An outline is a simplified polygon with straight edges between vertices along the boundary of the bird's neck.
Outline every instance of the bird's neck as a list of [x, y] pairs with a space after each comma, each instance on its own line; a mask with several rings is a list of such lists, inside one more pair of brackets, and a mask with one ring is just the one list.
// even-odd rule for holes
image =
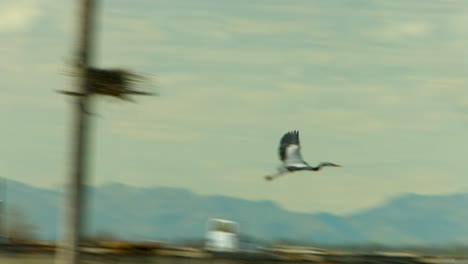
[[327, 162], [322, 162], [324, 163], [321, 163], [317, 166], [313, 167], [315, 166], [311, 166], [307, 169], [313, 171], [317, 171], [326, 166], [330, 166], [331, 165]]

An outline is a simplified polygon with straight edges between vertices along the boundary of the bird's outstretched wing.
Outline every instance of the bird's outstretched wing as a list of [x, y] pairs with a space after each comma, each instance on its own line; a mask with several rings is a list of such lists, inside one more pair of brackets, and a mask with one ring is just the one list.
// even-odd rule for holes
[[280, 141], [279, 154], [281, 162], [282, 161], [285, 163], [303, 163], [303, 160], [300, 152], [299, 131], [292, 131], [283, 135], [283, 136]]

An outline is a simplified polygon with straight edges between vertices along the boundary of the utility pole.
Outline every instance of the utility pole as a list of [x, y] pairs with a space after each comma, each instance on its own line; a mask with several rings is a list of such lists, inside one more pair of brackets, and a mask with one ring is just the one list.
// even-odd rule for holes
[[151, 93], [135, 90], [134, 86], [142, 81], [143, 77], [129, 71], [114, 69], [109, 70], [92, 67], [95, 11], [98, 0], [77, 0], [79, 13], [78, 22], [77, 56], [72, 74], [78, 78], [78, 91], [58, 91], [64, 94], [74, 96], [75, 105], [72, 150], [71, 177], [66, 187], [64, 209], [63, 207], [64, 221], [61, 237], [62, 241], [60, 250], [57, 254], [58, 264], [80, 264], [80, 243], [83, 231], [86, 208], [85, 186], [87, 178], [87, 161], [89, 129], [89, 115], [91, 108], [91, 97], [96, 94], [116, 97], [128, 101], [127, 95], [153, 95]]
[[91, 96], [89, 74], [88, 68], [91, 66], [94, 23], [94, 15], [96, 0], [77, 0], [79, 15], [77, 19], [78, 23], [78, 32], [76, 61], [74, 66], [78, 73], [78, 86], [79, 92], [83, 95], [74, 98], [74, 125], [72, 143], [72, 152], [71, 173], [70, 178], [66, 185], [65, 199], [64, 218], [60, 250], [57, 254], [58, 261], [62, 264], [80, 264], [80, 244], [85, 217], [86, 205], [84, 184], [86, 183], [89, 124], [90, 98]]

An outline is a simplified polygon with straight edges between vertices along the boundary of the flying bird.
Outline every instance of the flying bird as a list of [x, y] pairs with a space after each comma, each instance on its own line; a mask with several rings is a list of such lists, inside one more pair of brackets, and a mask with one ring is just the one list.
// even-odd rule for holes
[[266, 180], [270, 181], [286, 173], [289, 173], [297, 171], [317, 171], [326, 166], [335, 167], [340, 167], [342, 166], [333, 163], [327, 162], [323, 162], [316, 166], [311, 166], [303, 160], [300, 150], [301, 148], [299, 140], [299, 131], [290, 131], [283, 135], [280, 141], [279, 152], [280, 159], [283, 163], [278, 166], [278, 169], [276, 173], [272, 175], [265, 176]]

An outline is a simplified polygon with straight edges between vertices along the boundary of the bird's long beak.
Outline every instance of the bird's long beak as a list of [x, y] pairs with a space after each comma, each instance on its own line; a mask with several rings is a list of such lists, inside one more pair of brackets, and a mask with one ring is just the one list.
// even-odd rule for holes
[[342, 166], [337, 164], [333, 164], [333, 166], [338, 167], [344, 167]]

